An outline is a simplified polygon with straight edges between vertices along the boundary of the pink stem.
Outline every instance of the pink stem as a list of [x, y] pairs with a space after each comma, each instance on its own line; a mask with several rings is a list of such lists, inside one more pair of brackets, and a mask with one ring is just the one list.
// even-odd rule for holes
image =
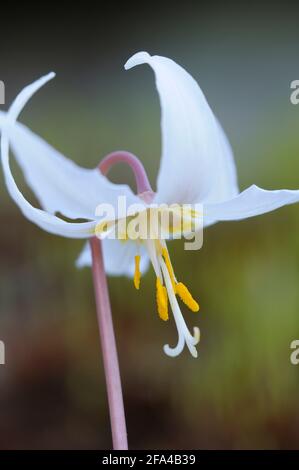
[[100, 163], [99, 168], [102, 174], [106, 175], [110, 169], [114, 164], [122, 162], [126, 163], [130, 166], [134, 173], [135, 178], [137, 187], [137, 193], [140, 194], [150, 192], [148, 193], [153, 193], [152, 189], [150, 184], [145, 170], [142, 164], [138, 158], [130, 152], [124, 151], [116, 151], [107, 155]]
[[105, 375], [111, 423], [113, 446], [113, 450], [128, 450], [127, 435], [123, 400], [120, 373], [111, 310], [107, 282], [104, 265], [101, 241], [94, 237], [90, 241], [92, 256], [92, 267], [97, 313]]
[[[105, 375], [109, 407], [113, 446], [115, 450], [128, 450], [126, 424], [119, 366], [110, 303], [107, 282], [104, 265], [101, 241], [94, 236], [90, 241], [92, 256], [92, 268], [97, 311], [98, 324], [99, 328]], [[139, 196], [147, 202], [151, 201], [154, 194], [152, 190], [142, 163], [133, 154], [123, 151], [119, 151], [108, 154], [99, 165], [100, 172], [105, 175], [114, 164], [121, 162], [127, 163], [132, 169], [134, 173]]]

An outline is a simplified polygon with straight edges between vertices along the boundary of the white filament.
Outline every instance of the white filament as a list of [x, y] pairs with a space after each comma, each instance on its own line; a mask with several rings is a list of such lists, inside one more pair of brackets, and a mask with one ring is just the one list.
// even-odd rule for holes
[[198, 344], [200, 337], [200, 332], [198, 327], [194, 327], [194, 335], [192, 336], [188, 329], [182, 314], [175, 295], [169, 273], [165, 263], [161, 257], [160, 263], [162, 270], [167, 290], [170, 303], [178, 332], [178, 344], [174, 347], [170, 347], [168, 344], [164, 345], [164, 352], [168, 355], [172, 357], [178, 356], [182, 351], [186, 342], [186, 344], [191, 354], [194, 358], [198, 358], [198, 353], [195, 347], [196, 344]]

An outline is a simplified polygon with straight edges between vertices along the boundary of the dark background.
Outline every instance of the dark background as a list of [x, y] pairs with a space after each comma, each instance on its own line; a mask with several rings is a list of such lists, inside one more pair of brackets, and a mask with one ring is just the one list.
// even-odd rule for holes
[[[290, 104], [290, 82], [299, 78], [299, 51], [298, 8], [287, 2], [255, 4], [201, 2], [118, 4], [92, 6], [89, 2], [59, 5], [44, 1], [41, 6], [1, 6], [0, 51], [0, 79], [5, 81], [7, 106], [22, 87], [51, 70], [57, 71], [57, 78], [34, 97], [20, 119], [69, 157], [86, 167], [94, 167], [107, 152], [121, 148], [134, 152], [143, 160], [154, 186], [160, 158], [160, 110], [152, 73], [147, 66], [124, 72], [123, 64], [135, 51], [142, 50], [170, 57], [186, 68], [198, 81], [229, 136], [235, 154], [241, 190], [253, 183], [270, 189], [299, 187], [299, 107]], [[202, 336], [198, 361], [191, 358], [186, 351], [177, 359], [166, 357], [162, 351], [163, 344], [174, 341], [176, 333], [173, 325], [161, 323], [156, 315], [154, 278], [151, 272], [144, 277], [141, 291], [137, 293], [129, 279], [113, 278], [109, 282], [122, 374], [130, 448], [299, 448], [299, 368], [290, 364], [290, 342], [299, 337], [299, 215], [298, 206], [290, 206], [273, 213], [246, 221], [217, 224], [205, 231], [203, 249], [195, 255], [184, 251], [181, 242], [171, 244], [171, 255], [177, 273], [192, 290], [202, 307], [197, 317], [184, 310], [187, 322], [199, 325]], [[0, 449], [110, 448], [111, 440], [90, 270], [78, 271], [73, 265], [83, 243], [49, 235], [28, 222], [9, 198], [1, 176], [0, 197], [0, 337], [6, 344], [6, 364], [0, 367]], [[121, 167], [111, 175], [114, 181], [132, 181], [129, 171]]]

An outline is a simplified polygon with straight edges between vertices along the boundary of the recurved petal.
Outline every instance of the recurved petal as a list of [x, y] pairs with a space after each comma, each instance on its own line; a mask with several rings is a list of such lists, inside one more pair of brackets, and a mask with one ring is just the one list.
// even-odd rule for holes
[[140, 52], [131, 57], [125, 65], [126, 69], [145, 63], [149, 64], [155, 72], [157, 89], [160, 97], [161, 109], [162, 155], [157, 184], [157, 202], [174, 203], [191, 203], [207, 201], [215, 202], [230, 198], [238, 193], [235, 165], [231, 148], [223, 131], [207, 102], [198, 84], [185, 70], [173, 61], [167, 58], [158, 56], [151, 56], [145, 52]]
[[45, 211], [34, 207], [26, 200], [18, 188], [13, 177], [9, 164], [9, 149], [8, 138], [4, 129], [1, 136], [1, 159], [6, 185], [11, 197], [19, 207], [26, 218], [48, 232], [54, 234], [71, 238], [86, 238], [94, 235], [96, 226], [96, 222], [73, 223], [64, 221], [56, 216]]
[[27, 87], [18, 95], [7, 114], [0, 113], [0, 128], [5, 127], [7, 137], [17, 161], [24, 173], [25, 178], [28, 184], [34, 192], [43, 208], [52, 213], [59, 212], [70, 218], [77, 218], [94, 219], [96, 206], [101, 203], [110, 204], [114, 207], [117, 207], [118, 195], [126, 196], [127, 205], [139, 201], [127, 185], [117, 185], [112, 183], [96, 169], [88, 169], [82, 168], [61, 154], [40, 137], [23, 125], [15, 122], [15, 120], [32, 94], [48, 80], [52, 78], [55, 74], [50, 74], [40, 79]]
[[[14, 122], [31, 96], [42, 86], [55, 75], [51, 73], [28, 86], [19, 94], [6, 114], [0, 116], [1, 136], [1, 160], [3, 168], [6, 185], [11, 196], [26, 217], [31, 221], [48, 232], [55, 234], [73, 238], [86, 238], [94, 235], [96, 225], [95, 221], [84, 223], [73, 223], [67, 222], [57, 217], [50, 213], [34, 207], [26, 200], [18, 188], [12, 174], [9, 162], [9, 139], [11, 138], [18, 147], [20, 152], [24, 152], [20, 158], [24, 162], [25, 156], [31, 158], [31, 153], [33, 143], [36, 143], [36, 138]], [[89, 214], [75, 211], [75, 203], [72, 210], [64, 212], [63, 202], [67, 202], [62, 196], [55, 199], [55, 191], [60, 192], [56, 186], [51, 193], [47, 184], [47, 180], [46, 173], [48, 176], [50, 172], [49, 161], [49, 148], [43, 164], [40, 168], [44, 168], [44, 172], [38, 171], [32, 178], [33, 189], [37, 191], [37, 195], [42, 197], [42, 203], [53, 211], [57, 210], [64, 214], [82, 218], [94, 218], [91, 213], [91, 208]], [[64, 157], [58, 157], [55, 163], [60, 166], [62, 171], [73, 167], [71, 162], [65, 163]], [[43, 160], [44, 143], [39, 141], [38, 148], [42, 155], [35, 154], [35, 158], [39, 157]], [[67, 193], [71, 199], [74, 194], [70, 194], [71, 184], [69, 187], [65, 182]], [[31, 174], [31, 166], [24, 163], [27, 174]], [[79, 184], [78, 168], [75, 172], [78, 176], [75, 183]], [[111, 200], [98, 201], [100, 202], [111, 203]], [[24, 148], [19, 144], [19, 140], [24, 144]], [[45, 184], [45, 194], [43, 191], [43, 184]], [[52, 206], [51, 200], [56, 202]], [[76, 187], [72, 187], [73, 193]], [[61, 199], [62, 205], [58, 204]], [[17, 133], [20, 128], [20, 134]], [[35, 163], [31, 160], [32, 165]], [[62, 191], [63, 188], [58, 188]], [[67, 205], [65, 207], [72, 207]]]
[[254, 185], [252, 185], [238, 195], [231, 199], [220, 203], [210, 204], [204, 204], [203, 209], [204, 215], [204, 219], [217, 221], [234, 220], [239, 220], [269, 212], [285, 205], [294, 203], [299, 201], [299, 190], [288, 190], [284, 189], [280, 190], [266, 190]]
[[[109, 275], [116, 276], [125, 275], [123, 276], [133, 277], [135, 268], [135, 256], [137, 253], [137, 243], [129, 240], [125, 241], [106, 239], [102, 240], [102, 242], [105, 270]], [[76, 267], [81, 268], [91, 266], [92, 262], [91, 257], [91, 252], [89, 243], [87, 242], [84, 246], [76, 262]], [[139, 250], [139, 254], [141, 255], [140, 264], [140, 271], [143, 275], [147, 270], [149, 265], [149, 259], [146, 250], [143, 245], [140, 245]]]

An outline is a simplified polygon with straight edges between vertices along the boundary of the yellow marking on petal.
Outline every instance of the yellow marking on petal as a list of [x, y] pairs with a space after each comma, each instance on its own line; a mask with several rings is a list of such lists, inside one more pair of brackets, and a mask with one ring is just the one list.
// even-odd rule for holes
[[105, 228], [107, 228], [107, 222], [100, 222], [102, 223], [98, 223], [95, 228], [95, 235], [102, 235], [103, 231], [104, 233]]
[[120, 242], [127, 242], [129, 238], [127, 232], [123, 231], [125, 232], [120, 232], [119, 234], [119, 238]]
[[157, 278], [156, 283], [156, 295], [158, 310], [159, 315], [162, 320], [167, 321], [169, 317], [168, 312], [168, 297], [166, 287], [162, 285], [160, 278]]
[[140, 284], [141, 275], [140, 268], [140, 255], [136, 255], [135, 258], [135, 266], [134, 281], [134, 285], [137, 290], [139, 290]]
[[97, 236], [101, 236], [101, 235], [106, 233], [114, 224], [115, 226], [115, 221], [106, 221], [106, 220], [96, 224], [96, 226], [94, 230], [94, 234]]
[[202, 212], [194, 209], [192, 208], [183, 208], [183, 214], [187, 216], [189, 216], [193, 218], [197, 218], [202, 216]]
[[175, 290], [176, 282], [172, 265], [170, 259], [169, 254], [166, 248], [163, 248], [162, 250], [162, 254], [164, 258], [167, 269], [169, 273], [174, 290]]
[[198, 312], [200, 308], [199, 305], [193, 298], [187, 287], [181, 282], [178, 282], [175, 287], [175, 291], [176, 293], [185, 304], [189, 307], [191, 311], [196, 312]]

